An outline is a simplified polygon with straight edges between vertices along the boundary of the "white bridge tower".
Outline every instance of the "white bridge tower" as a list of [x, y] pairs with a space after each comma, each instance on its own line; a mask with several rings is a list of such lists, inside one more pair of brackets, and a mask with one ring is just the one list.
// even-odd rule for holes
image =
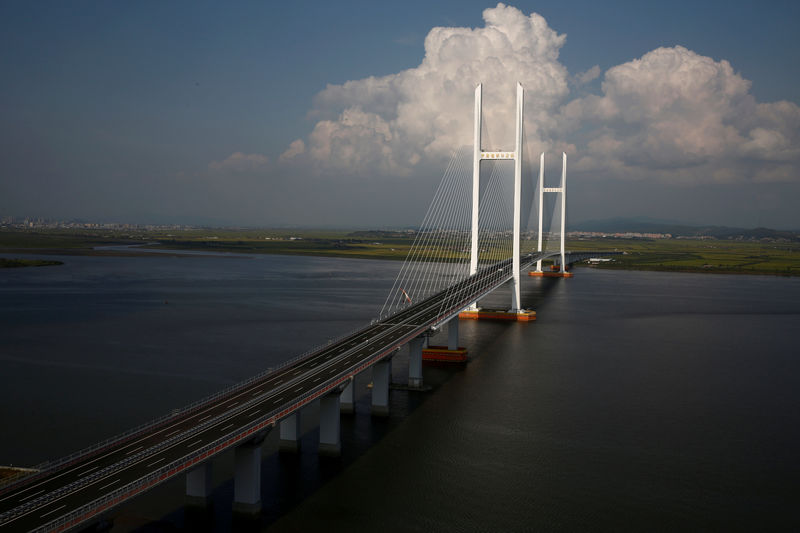
[[[565, 274], [565, 224], [566, 202], [566, 171], [567, 157], [566, 153], [562, 152], [562, 164], [561, 187], [544, 187], [544, 152], [540, 156], [539, 189], [538, 230], [538, 242], [537, 251], [542, 252], [543, 212], [543, 199], [545, 193], [556, 193], [561, 195], [561, 219], [560, 242], [560, 273]], [[536, 272], [541, 274], [541, 260], [537, 260]]]
[[480, 171], [480, 161], [485, 160], [513, 160], [515, 164], [513, 211], [512, 300], [510, 312], [515, 313], [521, 311], [520, 300], [520, 240], [521, 192], [523, 117], [524, 90], [522, 84], [517, 82], [516, 142], [513, 151], [482, 151], [481, 144], [482, 105], [482, 85], [478, 84], [475, 90], [474, 152], [473, 163], [472, 208], [472, 228], [470, 275], [477, 273], [478, 257], [478, 231], [479, 209]]

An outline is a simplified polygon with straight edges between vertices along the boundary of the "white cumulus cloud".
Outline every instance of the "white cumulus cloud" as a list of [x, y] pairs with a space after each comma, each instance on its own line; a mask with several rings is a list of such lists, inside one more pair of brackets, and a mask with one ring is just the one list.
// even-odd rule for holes
[[286, 150], [278, 157], [281, 162], [286, 162], [291, 160], [304, 153], [305, 153], [305, 142], [301, 139], [297, 139], [292, 142]]
[[526, 86], [529, 127], [527, 133], [529, 139], [540, 139], [542, 130], [555, 127], [552, 118], [568, 92], [566, 69], [558, 62], [559, 51], [566, 38], [549, 28], [544, 18], [537, 14], [525, 15], [514, 7], [499, 4], [483, 13], [485, 26], [481, 28], [438, 27], [431, 30], [425, 40], [425, 55], [419, 66], [392, 75], [349, 81], [341, 85], [330, 85], [317, 96], [313, 116], [326, 117], [316, 124], [308, 139], [308, 150], [311, 158], [332, 170], [344, 170], [361, 174], [385, 173], [399, 175], [411, 172], [416, 165], [427, 158], [441, 159], [472, 140], [473, 94], [476, 83], [484, 83], [484, 118], [488, 142], [506, 150], [513, 145], [515, 84], [518, 80]]
[[259, 154], [247, 154], [240, 152], [235, 152], [222, 161], [213, 161], [209, 164], [209, 168], [213, 171], [239, 173], [256, 171], [265, 168], [268, 164], [269, 160], [266, 156]]
[[[316, 167], [318, 173], [336, 173], [366, 177], [411, 175], [426, 163], [438, 165], [456, 149], [473, 141], [473, 92], [476, 84], [483, 83], [484, 149], [511, 149], [514, 138], [515, 84], [520, 80], [526, 89], [525, 109], [527, 142], [533, 150], [565, 150], [572, 155], [572, 169], [599, 178], [669, 181], [688, 184], [800, 180], [800, 107], [790, 102], [758, 103], [750, 92], [751, 83], [734, 70], [728, 61], [703, 56], [680, 46], [659, 48], [604, 72], [597, 66], [571, 76], [559, 61], [559, 52], [567, 37], [550, 28], [544, 18], [501, 3], [483, 12], [483, 28], [435, 27], [425, 37], [425, 54], [418, 66], [391, 75], [365, 78], [327, 87], [317, 95], [310, 115], [317, 120], [306, 140], [296, 139], [279, 158], [284, 163], [301, 161]], [[586, 94], [589, 81], [602, 78], [598, 94]], [[570, 79], [577, 94], [570, 95]]]
[[792, 179], [792, 174], [775, 170], [788, 161], [798, 162], [800, 134], [800, 108], [788, 102], [757, 104], [750, 92], [750, 82], [736, 73], [726, 60], [716, 61], [680, 46], [669, 48], [658, 48], [637, 59], [608, 69], [602, 84], [602, 95], [592, 95], [571, 101], [564, 109], [564, 119], [576, 130], [582, 127], [586, 141], [577, 163], [578, 168], [632, 178], [653, 178], [690, 182]]

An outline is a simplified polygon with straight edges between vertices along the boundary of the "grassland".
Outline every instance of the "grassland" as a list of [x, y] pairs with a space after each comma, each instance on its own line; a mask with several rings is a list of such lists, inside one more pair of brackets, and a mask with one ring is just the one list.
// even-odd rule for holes
[[369, 232], [362, 234], [342, 231], [306, 230], [189, 230], [179, 234], [173, 233], [159, 237], [159, 243], [150, 247], [170, 249], [187, 249], [213, 252], [217, 251], [295, 255], [307, 255], [396, 260], [405, 258], [413, 242], [413, 236], [396, 232], [383, 232], [376, 234]]
[[[351, 232], [347, 231], [294, 229], [220, 229], [124, 230], [68, 229], [25, 230], [2, 228], [0, 232], [0, 253], [16, 252], [88, 255], [140, 255], [136, 250], [95, 250], [99, 246], [134, 244], [154, 248], [203, 251], [326, 256], [398, 260], [405, 259], [414, 239], [414, 234], [402, 231]], [[800, 243], [698, 239], [610, 239], [568, 240], [567, 249], [577, 251], [613, 250], [625, 252], [597, 268], [747, 274], [800, 275]], [[449, 251], [452, 257], [464, 255], [459, 251]], [[531, 249], [531, 243], [523, 243], [523, 249]]]
[[624, 255], [614, 256], [614, 261], [600, 265], [597, 267], [620, 269], [743, 274], [766, 274], [792, 276], [800, 275], [800, 244], [788, 242], [783, 243], [769, 242], [703, 239], [661, 239], [657, 240], [633, 239], [594, 239], [585, 241], [573, 241], [568, 244], [569, 250], [615, 250], [624, 251]]

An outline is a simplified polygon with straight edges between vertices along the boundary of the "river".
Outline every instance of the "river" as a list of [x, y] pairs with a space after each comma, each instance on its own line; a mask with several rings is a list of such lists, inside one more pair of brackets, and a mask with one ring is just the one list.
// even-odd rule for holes
[[[373, 420], [369, 414], [369, 375], [358, 378], [356, 415], [342, 418], [343, 458], [323, 460], [314, 453], [316, 412], [304, 414], [305, 435], [300, 455], [277, 455], [274, 431], [265, 444], [262, 476], [263, 514], [257, 522], [240, 523], [230, 516], [232, 457], [226, 453], [214, 462], [214, 510], [200, 516], [182, 510], [182, 480], [173, 480], [114, 511], [114, 531], [210, 530], [343, 531], [718, 530], [791, 530], [800, 527], [796, 509], [800, 500], [800, 364], [797, 336], [800, 314], [800, 278], [607, 271], [583, 267], [570, 279], [523, 279], [523, 302], [539, 312], [536, 323], [461, 322], [462, 344], [470, 348], [470, 363], [460, 367], [425, 366], [424, 376], [431, 392], [391, 391], [391, 417]], [[63, 266], [0, 270], [0, 425], [0, 464], [31, 465], [85, 446], [227, 386], [363, 324], [376, 315], [400, 265], [396, 262], [277, 256], [228, 256], [142, 257], [58, 257]], [[403, 381], [408, 358], [404, 352], [393, 360], [394, 381]], [[503, 307], [511, 296], [501, 289], [489, 297], [488, 307]]]

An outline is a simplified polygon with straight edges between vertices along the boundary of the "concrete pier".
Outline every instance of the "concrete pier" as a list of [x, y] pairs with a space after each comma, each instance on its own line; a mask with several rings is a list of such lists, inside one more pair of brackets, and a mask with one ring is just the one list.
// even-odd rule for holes
[[536, 311], [522, 309], [518, 311], [480, 308], [476, 310], [466, 310], [459, 313], [459, 318], [463, 319], [482, 320], [491, 320], [514, 321], [526, 322], [536, 320]]
[[212, 463], [209, 459], [186, 473], [186, 494], [185, 501], [187, 506], [205, 508], [210, 506], [211, 502], [210, 496], [212, 487], [211, 484]]
[[371, 412], [373, 416], [389, 416], [389, 392], [391, 376], [391, 358], [387, 358], [380, 361], [373, 366], [373, 379]]
[[265, 433], [240, 446], [235, 449], [235, 469], [233, 510], [235, 514], [246, 515], [258, 515], [261, 511], [262, 506], [261, 499], [261, 445], [267, 433]]
[[300, 409], [293, 414], [280, 421], [279, 450], [282, 452], [290, 452], [295, 453], [299, 451], [300, 445], [301, 428], [300, 423]]
[[340, 392], [334, 392], [321, 398], [320, 402], [319, 443], [319, 454], [329, 456], [337, 457], [341, 455], [340, 405]]
[[354, 389], [355, 391], [354, 382], [354, 378], [349, 381], [349, 382], [344, 388], [340, 396], [340, 407], [341, 413], [346, 414], [350, 414], [354, 413], [355, 400]]
[[453, 351], [459, 349], [459, 321], [456, 317], [455, 319], [451, 319], [448, 323], [448, 350]]
[[408, 384], [409, 388], [422, 388], [423, 384], [422, 369], [422, 351], [425, 338], [423, 337], [418, 337], [408, 342], [409, 350], [409, 367]]

